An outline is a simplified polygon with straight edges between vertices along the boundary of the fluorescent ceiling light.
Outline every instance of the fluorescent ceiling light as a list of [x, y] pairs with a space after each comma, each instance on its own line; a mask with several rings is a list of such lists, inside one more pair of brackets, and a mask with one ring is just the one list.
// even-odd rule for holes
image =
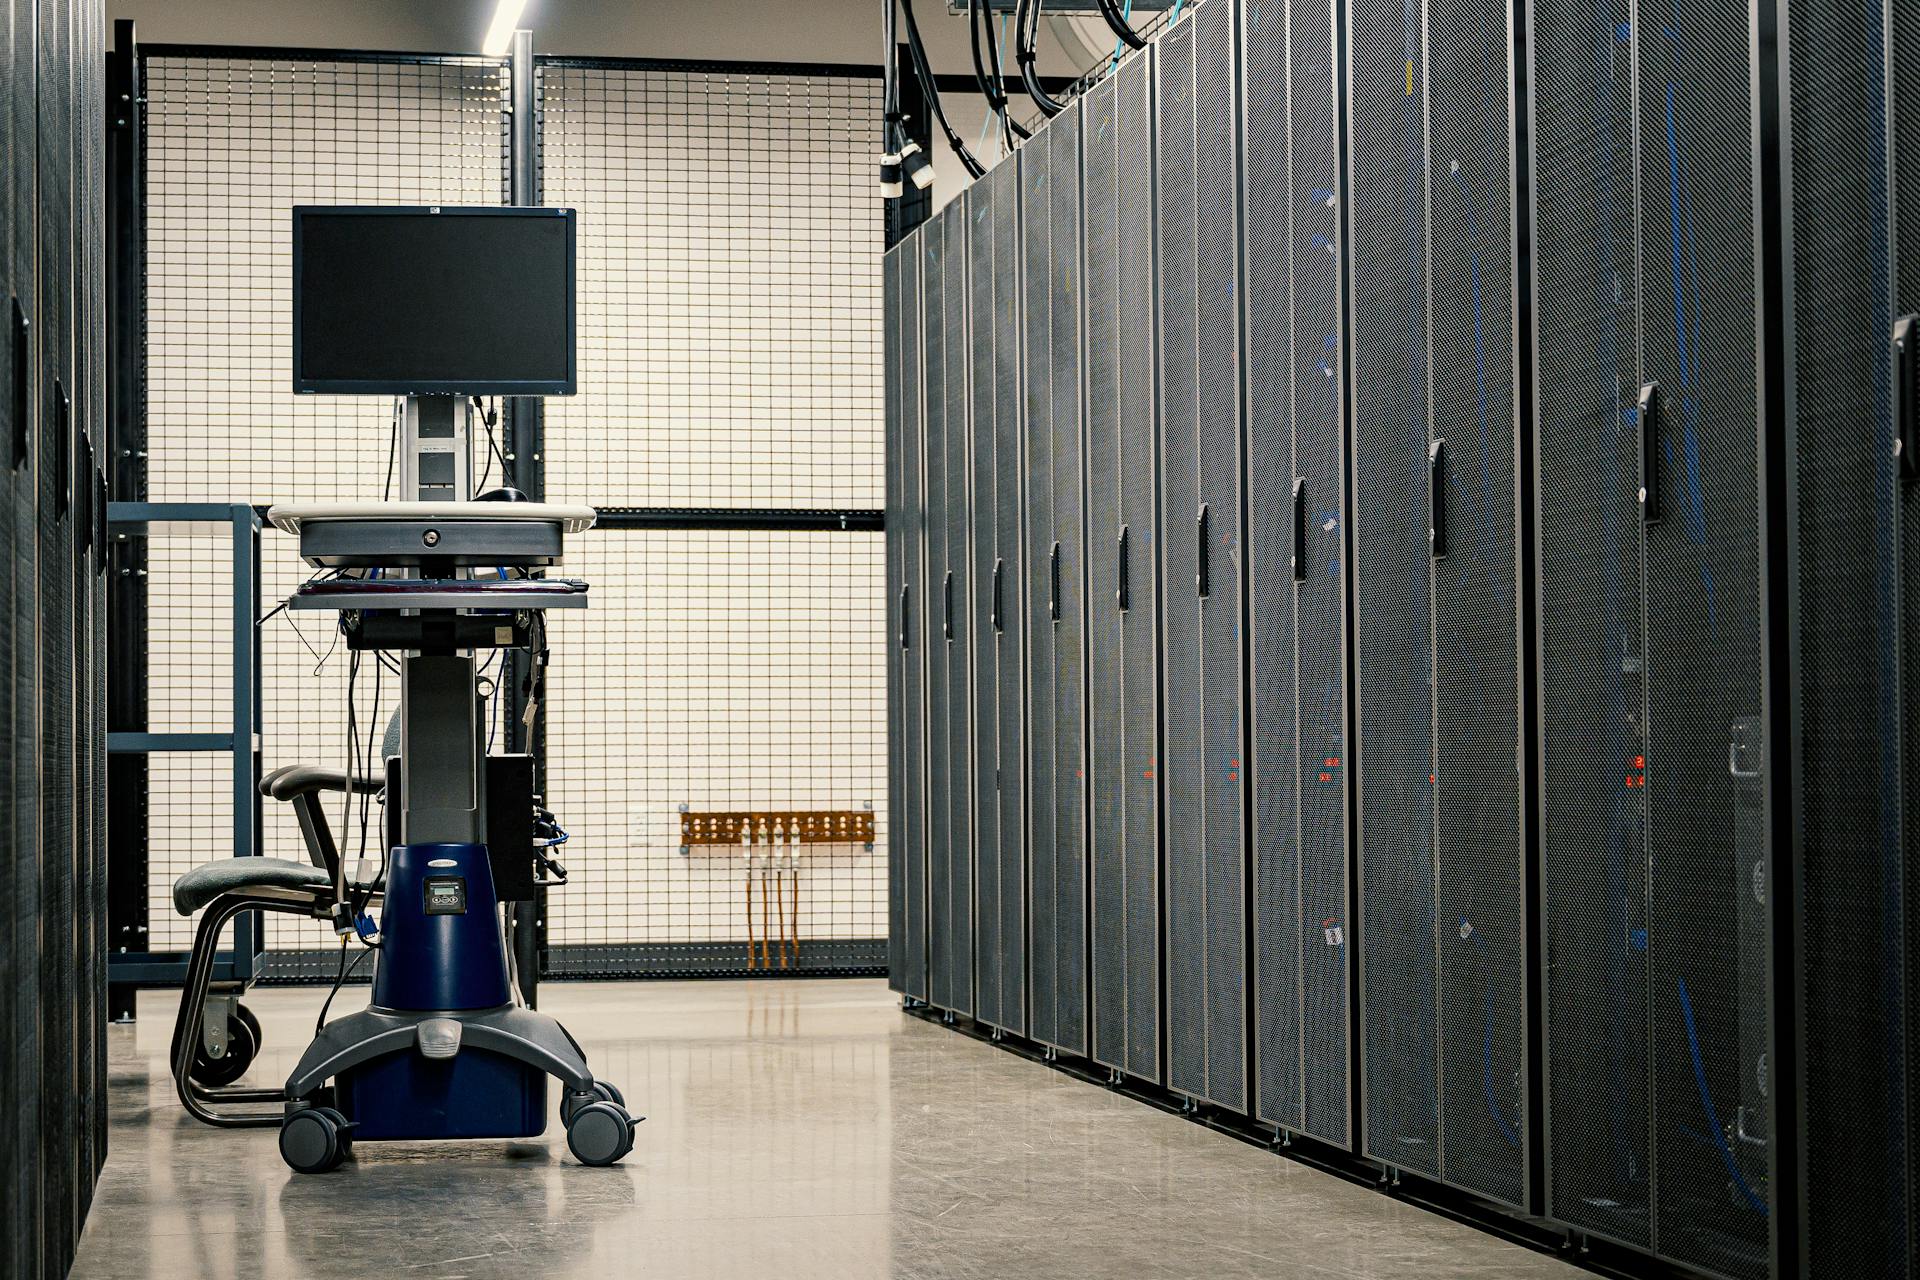
[[525, 8], [527, 0], [500, 0], [482, 46], [483, 55], [490, 57], [498, 57], [506, 54], [510, 46], [513, 33]]

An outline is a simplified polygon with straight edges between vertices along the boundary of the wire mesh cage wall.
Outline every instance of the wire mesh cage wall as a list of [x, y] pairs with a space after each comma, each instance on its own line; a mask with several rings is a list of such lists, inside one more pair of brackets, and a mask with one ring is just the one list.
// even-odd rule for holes
[[543, 201], [580, 210], [579, 333], [581, 395], [548, 404], [546, 465], [549, 497], [609, 506], [879, 508], [883, 503], [881, 270], [884, 213], [869, 170], [879, 147], [880, 81], [870, 76], [550, 61], [541, 68]]
[[[540, 67], [542, 201], [580, 210], [579, 396], [546, 405], [546, 496], [611, 509], [718, 511], [876, 510], [884, 504], [881, 265], [884, 214], [868, 173], [878, 142], [880, 80], [862, 72], [545, 59]], [[746, 963], [739, 943], [784, 927], [766, 919], [772, 885], [735, 850], [681, 843], [681, 813], [875, 812], [878, 841], [805, 847], [785, 886], [789, 928], [801, 941], [868, 942], [886, 937], [883, 536], [875, 532], [606, 532], [597, 536], [581, 563], [598, 596], [593, 609], [555, 624], [556, 676], [547, 740], [552, 808], [578, 837], [568, 848], [594, 890], [550, 898], [549, 957], [556, 968], [630, 970], [637, 962], [620, 948], [662, 947], [700, 971]], [[827, 954], [841, 968], [856, 953], [837, 947]]]
[[[879, 254], [884, 225], [867, 169], [878, 138], [879, 79], [865, 70], [549, 62], [540, 65], [543, 203], [579, 209], [579, 396], [547, 403], [543, 454], [548, 498], [614, 508], [602, 529], [574, 543], [566, 570], [594, 583], [595, 608], [557, 624], [546, 726], [551, 806], [570, 830], [575, 887], [550, 897], [552, 968], [579, 975], [745, 968], [748, 925], [739, 856], [681, 844], [682, 812], [798, 810], [866, 813], [872, 837], [795, 852], [775, 922], [762, 890], [752, 933], [796, 934], [821, 967], [877, 967], [886, 930], [882, 542], [877, 532], [638, 531], [632, 508], [674, 508], [673, 525], [709, 525], [715, 509], [878, 509], [882, 490]], [[152, 501], [377, 500], [387, 474], [395, 402], [375, 396], [295, 396], [291, 390], [290, 208], [298, 204], [501, 204], [508, 194], [510, 69], [503, 61], [469, 58], [149, 47], [145, 67], [146, 370]], [[153, 732], [200, 730], [227, 719], [228, 659], [220, 626], [228, 593], [220, 547], [171, 535], [150, 541], [149, 713]], [[346, 759], [347, 656], [327, 616], [281, 612], [262, 624], [264, 771], [299, 761], [337, 767]], [[184, 948], [191, 934], [167, 896], [177, 874], [230, 850], [226, 760], [187, 756], [152, 762], [147, 909], [155, 950]], [[268, 610], [308, 576], [290, 538], [263, 540], [262, 599]], [[357, 725], [383, 726], [397, 704], [397, 680], [377, 684], [369, 663], [356, 684]], [[293, 815], [268, 805], [262, 853], [305, 860]], [[303, 951], [332, 943], [321, 926], [275, 917], [268, 947]], [[357, 852], [357, 812], [342, 844]]]

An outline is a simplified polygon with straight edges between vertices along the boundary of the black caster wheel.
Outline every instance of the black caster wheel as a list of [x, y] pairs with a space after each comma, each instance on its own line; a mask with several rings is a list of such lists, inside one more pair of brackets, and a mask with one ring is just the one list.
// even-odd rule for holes
[[[624, 1109], [624, 1098], [617, 1086], [597, 1080], [592, 1083], [594, 1091], [600, 1101], [610, 1102]], [[574, 1115], [592, 1099], [563, 1096], [561, 1109], [563, 1124], [570, 1125]]]
[[197, 1047], [189, 1075], [194, 1082], [207, 1087], [219, 1087], [229, 1085], [240, 1079], [257, 1055], [260, 1043], [258, 1027], [250, 1012], [241, 1008], [246, 1017], [230, 1016], [228, 1020], [228, 1042], [226, 1054], [219, 1058], [208, 1057], [203, 1044]]
[[608, 1166], [617, 1162], [631, 1150], [634, 1142], [634, 1121], [621, 1105], [605, 1100], [586, 1103], [575, 1110], [567, 1124], [567, 1140], [570, 1151], [583, 1164], [590, 1166]]
[[337, 1168], [344, 1158], [351, 1141], [346, 1136], [346, 1127], [338, 1112], [323, 1107], [298, 1110], [283, 1121], [279, 1138], [279, 1148], [286, 1163], [297, 1172], [312, 1174], [324, 1173]]

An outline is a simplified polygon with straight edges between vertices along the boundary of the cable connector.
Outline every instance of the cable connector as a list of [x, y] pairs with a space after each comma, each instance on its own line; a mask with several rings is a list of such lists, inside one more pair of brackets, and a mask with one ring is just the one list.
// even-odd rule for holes
[[917, 142], [909, 140], [900, 152], [903, 173], [918, 190], [925, 190], [931, 187], [935, 179], [935, 173], [930, 158]]
[[888, 152], [881, 157], [880, 172], [880, 186], [881, 194], [884, 199], [898, 199], [904, 194], [901, 159], [900, 153]]

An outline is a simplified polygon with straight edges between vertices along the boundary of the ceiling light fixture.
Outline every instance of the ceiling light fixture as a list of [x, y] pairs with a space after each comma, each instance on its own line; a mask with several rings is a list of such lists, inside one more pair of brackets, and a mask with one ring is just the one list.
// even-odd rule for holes
[[500, 57], [506, 54], [511, 44], [513, 33], [526, 6], [527, 0], [500, 0], [482, 46], [482, 53], [488, 57]]

